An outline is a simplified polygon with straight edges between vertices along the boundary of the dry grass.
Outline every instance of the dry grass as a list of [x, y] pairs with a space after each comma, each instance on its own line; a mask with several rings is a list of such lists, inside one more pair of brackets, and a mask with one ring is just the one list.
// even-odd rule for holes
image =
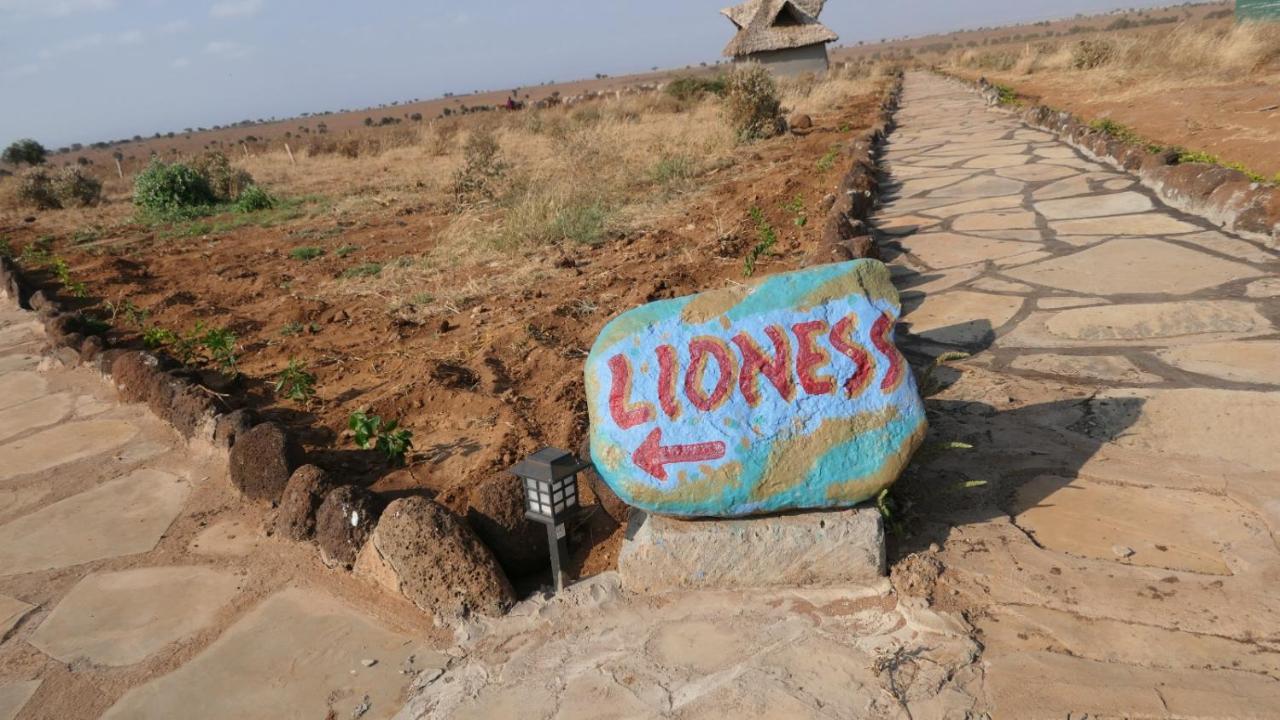
[[1280, 33], [1269, 23], [1184, 23], [1168, 28], [1147, 29], [1130, 33], [1114, 33], [1081, 39], [1068, 39], [1027, 44], [1020, 49], [971, 49], [953, 52], [946, 61], [950, 67], [1015, 73], [1020, 75], [1073, 72], [1093, 74], [1100, 82], [1116, 85], [1138, 82], [1159, 82], [1184, 83], [1190, 81], [1228, 82], [1280, 73]]

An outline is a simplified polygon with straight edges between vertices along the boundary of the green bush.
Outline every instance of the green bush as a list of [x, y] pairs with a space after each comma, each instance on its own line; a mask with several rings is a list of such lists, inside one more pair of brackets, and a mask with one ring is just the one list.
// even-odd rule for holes
[[274, 208], [277, 203], [276, 199], [259, 186], [255, 185], [250, 185], [241, 192], [235, 204], [236, 211], [242, 213], [249, 213]]
[[289, 254], [292, 259], [302, 261], [309, 261], [323, 256], [325, 252], [322, 248], [311, 246], [295, 247]]
[[26, 164], [34, 166], [45, 162], [48, 151], [38, 141], [28, 138], [12, 142], [0, 155], [0, 160], [13, 165]]
[[690, 76], [684, 76], [677, 78], [669, 83], [665, 90], [667, 94], [681, 101], [690, 101], [699, 99], [707, 95], [724, 96], [727, 89], [727, 80], [722, 74], [713, 78], [702, 78]]
[[745, 142], [772, 137], [781, 133], [785, 128], [778, 89], [771, 73], [758, 63], [743, 63], [735, 66], [727, 77], [725, 99], [728, 118], [740, 141]]
[[217, 199], [206, 178], [193, 168], [181, 163], [167, 164], [158, 159], [153, 159], [151, 163], [135, 180], [133, 202], [139, 209], [160, 215], [181, 214], [213, 205]]

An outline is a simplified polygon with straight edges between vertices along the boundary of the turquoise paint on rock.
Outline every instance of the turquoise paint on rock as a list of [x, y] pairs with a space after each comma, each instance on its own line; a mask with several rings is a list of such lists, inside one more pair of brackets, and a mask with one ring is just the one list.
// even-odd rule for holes
[[618, 316], [601, 331], [585, 366], [592, 457], [601, 476], [624, 501], [650, 512], [683, 517], [736, 517], [792, 510], [852, 507], [873, 497], [896, 479], [922, 440], [926, 426], [924, 408], [909, 368], [893, 341], [893, 329], [902, 312], [886, 266], [874, 260], [859, 260], [762, 278], [749, 285], [645, 305]]

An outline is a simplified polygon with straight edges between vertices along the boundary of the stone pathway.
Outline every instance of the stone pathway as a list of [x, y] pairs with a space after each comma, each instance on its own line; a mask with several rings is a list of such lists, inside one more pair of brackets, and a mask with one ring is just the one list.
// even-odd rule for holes
[[926, 451], [902, 483], [903, 512], [920, 531], [896, 542], [909, 555], [895, 566], [893, 583], [863, 591], [726, 592], [638, 597], [619, 593], [612, 575], [579, 584], [554, 602], [526, 601], [507, 619], [476, 624], [460, 632], [459, 659], [444, 675], [424, 675], [401, 718], [903, 718], [1268, 717], [1280, 706], [1280, 558], [1272, 534], [1280, 518], [1280, 321], [1280, 254], [1167, 208], [1130, 177], [1090, 161], [1056, 139], [985, 107], [975, 94], [951, 82], [913, 73], [887, 156], [894, 182], [877, 226], [908, 310], [901, 339], [921, 368], [943, 353], [968, 352], [972, 357], [940, 368], [929, 381], [946, 387], [930, 401], [931, 443], [966, 442], [974, 449]]
[[143, 407], [119, 405], [113, 389], [88, 370], [41, 367], [42, 327], [0, 297], [0, 720], [127, 718], [326, 718], [388, 718], [404, 704], [406, 688], [420, 671], [443, 667], [446, 658], [425, 648], [437, 634], [414, 609], [340, 573], [325, 571], [311, 548], [262, 536], [265, 509], [248, 507], [232, 493], [220, 461], [189, 447]]
[[941, 544], [941, 553], [925, 553], [946, 567], [936, 594], [974, 621], [982, 647], [986, 707], [995, 717], [1268, 717], [1280, 709], [1280, 558], [1274, 537], [1280, 523], [1280, 252], [1218, 231], [1210, 224], [1170, 209], [1127, 176], [1087, 159], [1053, 137], [985, 107], [969, 90], [930, 75], [912, 74], [887, 156], [896, 187], [877, 224], [889, 236], [888, 253], [907, 307], [908, 348], [918, 363], [951, 350], [973, 355], [936, 373], [946, 389], [931, 401], [932, 440], [969, 442], [972, 451], [949, 451], [914, 472], [904, 485], [928, 531], [908, 545]]

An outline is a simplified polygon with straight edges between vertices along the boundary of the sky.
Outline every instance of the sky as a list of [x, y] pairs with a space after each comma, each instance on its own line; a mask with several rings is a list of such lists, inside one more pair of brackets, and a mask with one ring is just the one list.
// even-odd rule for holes
[[[0, 0], [0, 145], [25, 136], [54, 147], [261, 118], [294, 116], [304, 112], [361, 108], [392, 101], [571, 80], [603, 73], [614, 75], [716, 61], [732, 34], [732, 25], [718, 13], [722, 0], [365, 0], [361, 2], [297, 0]], [[1168, 4], [1146, 0], [829, 0], [821, 18], [841, 36], [841, 44], [1094, 13], [1116, 8]]]

